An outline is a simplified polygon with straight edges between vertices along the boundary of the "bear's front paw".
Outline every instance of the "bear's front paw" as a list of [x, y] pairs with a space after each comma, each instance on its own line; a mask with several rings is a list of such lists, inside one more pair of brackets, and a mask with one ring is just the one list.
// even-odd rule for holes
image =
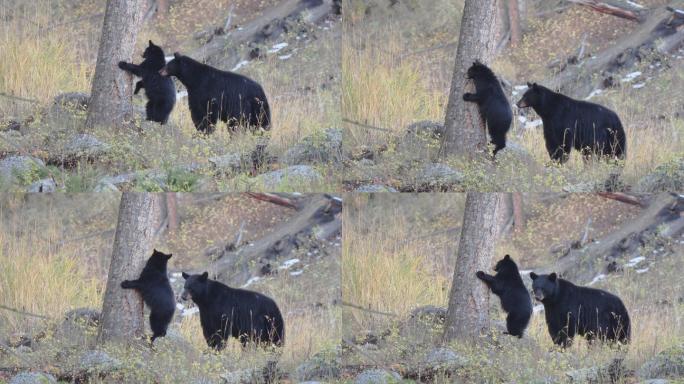
[[131, 285], [129, 280], [125, 280], [123, 281], [122, 281], [120, 285], [121, 285], [121, 288], [127, 289], [125, 288], [130, 288]]
[[128, 64], [124, 61], [120, 61], [118, 64], [118, 67], [123, 70], [125, 70], [127, 65]]
[[466, 101], [472, 101], [474, 98], [474, 94], [470, 93], [464, 93], [463, 96], [463, 100]]
[[484, 279], [485, 275], [486, 274], [482, 271], [478, 271], [477, 273], [476, 271], [476, 277], [478, 277], [480, 279]]

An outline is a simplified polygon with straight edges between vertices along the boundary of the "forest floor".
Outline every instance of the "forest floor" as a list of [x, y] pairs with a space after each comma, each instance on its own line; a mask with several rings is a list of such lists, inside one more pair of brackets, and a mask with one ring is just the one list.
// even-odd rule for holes
[[[271, 106], [273, 124], [270, 131], [260, 134], [241, 131], [231, 132], [220, 122], [214, 134], [207, 136], [198, 134], [191, 120], [183, 86], [176, 81], [179, 98], [167, 125], [145, 122], [142, 111], [133, 128], [97, 128], [83, 133], [86, 112], [82, 106], [68, 109], [54, 102], [56, 96], [74, 91], [87, 97], [91, 87], [105, 5], [105, 0], [74, 1], [70, 0], [25, 2], [9, 0], [1, 3], [3, 37], [0, 41], [0, 125], [0, 190], [52, 190], [74, 192], [110, 190], [179, 191], [235, 191], [267, 189], [271, 191], [337, 191], [341, 135], [338, 98], [340, 25], [338, 16], [330, 15], [315, 24], [304, 18], [276, 21], [287, 23], [289, 29], [255, 44], [250, 48], [259, 53], [256, 59], [234, 65], [219, 54], [209, 58], [219, 69], [235, 71], [255, 79], [264, 87]], [[133, 60], [137, 62], [149, 39], [163, 47], [167, 56], [177, 52], [191, 56], [210, 39], [220, 39], [212, 34], [232, 13], [231, 32], [263, 16], [264, 12], [283, 1], [172, 0], [169, 13], [164, 20], [153, 18], [142, 27]], [[255, 170], [250, 157], [257, 146], [265, 143], [269, 161]], [[142, 91], [133, 101], [138, 111], [143, 110], [146, 99]]]
[[[613, 383], [632, 383], [659, 378], [679, 382], [684, 354], [684, 284], [678, 273], [684, 266], [684, 238], [681, 233], [672, 238], [655, 235], [643, 238], [635, 250], [619, 252], [606, 259], [597, 257], [581, 265], [574, 265], [570, 275], [591, 276], [583, 279], [570, 278], [574, 283], [607, 290], [621, 297], [628, 309], [632, 323], [632, 340], [628, 348], [617, 349], [600, 345], [590, 346], [579, 337], [568, 350], [563, 351], [554, 346], [547, 330], [542, 308], [536, 308], [524, 337], [519, 339], [503, 335], [505, 315], [496, 297], [490, 296], [492, 331], [474, 343], [455, 342], [441, 345], [443, 325], [461, 228], [465, 196], [460, 194], [420, 195], [400, 195], [381, 199], [357, 194], [346, 201], [342, 259], [342, 295], [344, 302], [356, 306], [343, 308], [343, 334], [347, 347], [344, 360], [350, 377], [372, 368], [422, 382], [450, 383], [471, 382], [562, 383], [609, 382], [607, 366], [617, 358], [622, 366]], [[553, 195], [524, 195], [526, 225], [524, 230], [509, 232], [498, 244], [491, 265], [509, 253], [524, 274], [552, 266], [564, 257], [561, 250], [568, 249], [587, 233], [588, 244], [598, 243], [606, 236], [637, 220], [643, 209], [590, 194]], [[529, 277], [523, 276], [525, 283], [531, 285]], [[439, 344], [448, 349], [439, 351]]]
[[[269, 261], [273, 271], [265, 275], [261, 274], [256, 260], [250, 270], [253, 277], [248, 284], [223, 280], [231, 287], [243, 286], [272, 297], [280, 307], [286, 326], [286, 346], [278, 352], [249, 349], [243, 350], [236, 341], [230, 340], [226, 349], [218, 354], [206, 346], [194, 304], [179, 300], [183, 284], [180, 271], [199, 272], [207, 270], [214, 260], [205, 250], [234, 239], [242, 227], [242, 245], [248, 248], [297, 214], [294, 210], [255, 200], [243, 195], [178, 195], [180, 226], [175, 232], [165, 232], [154, 247], [173, 254], [168, 270], [179, 304], [167, 336], [155, 342], [154, 350], [140, 340], [138, 348], [125, 348], [117, 345], [95, 348], [96, 324], [79, 323], [67, 315], [89, 307], [97, 314], [101, 308], [117, 214], [118, 199], [116, 195], [103, 193], [74, 195], [3, 195], [0, 201], [0, 271], [3, 275], [0, 284], [0, 383], [21, 371], [45, 372], [66, 381], [84, 378], [86, 382], [189, 383], [207, 383], [230, 382], [230, 377], [257, 377], [267, 362], [276, 359], [279, 375], [294, 378], [300, 366], [319, 355], [336, 350], [340, 336], [339, 288], [341, 239], [339, 233], [328, 239], [309, 242]], [[30, 314], [11, 312], [6, 307]], [[102, 373], [101, 379], [93, 371]]]
[[[550, 191], [587, 192], [604, 189], [610, 174], [621, 172], [619, 188], [643, 192], [681, 190], [684, 177], [684, 107], [681, 102], [684, 77], [684, 49], [665, 55], [648, 55], [635, 65], [614, 73], [615, 86], [593, 96], [590, 101], [602, 104], [616, 111], [626, 129], [628, 154], [620, 170], [603, 162], [584, 163], [578, 153], [572, 153], [569, 162], [562, 166], [552, 164], [545, 149], [541, 120], [533, 111], [522, 111], [513, 106], [514, 117], [506, 149], [499, 154], [495, 163], [490, 160], [467, 160], [457, 157], [442, 158], [438, 154], [459, 31], [463, 1], [434, 0], [427, 2], [402, 1], [392, 2], [351, 0], [345, 17], [342, 50], [342, 112], [345, 122], [344, 149], [351, 159], [345, 166], [343, 186], [345, 190], [454, 191]], [[513, 105], [520, 99], [527, 81], [542, 84], [558, 72], [559, 64], [576, 54], [583, 41], [588, 60], [638, 28], [637, 23], [595, 12], [580, 6], [567, 6], [558, 1], [529, 1], [529, 25], [518, 48], [505, 47], [492, 65], [494, 72], [509, 84], [504, 89]], [[639, 3], [647, 7], [656, 7], [669, 2], [661, 0], [646, 0]], [[414, 126], [423, 120], [435, 123]], [[570, 95], [581, 100], [589, 95]], [[595, 73], [595, 84], [603, 79]]]

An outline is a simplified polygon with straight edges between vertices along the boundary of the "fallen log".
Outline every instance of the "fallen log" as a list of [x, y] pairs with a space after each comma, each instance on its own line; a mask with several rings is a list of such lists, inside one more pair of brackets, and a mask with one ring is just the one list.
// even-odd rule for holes
[[614, 73], [621, 69], [630, 67], [653, 52], [668, 53], [679, 46], [684, 40], [684, 33], [680, 32], [684, 24], [684, 15], [670, 10], [681, 9], [684, 4], [684, 0], [677, 0], [670, 3], [668, 7], [658, 7], [649, 14], [636, 30], [624, 36], [613, 45], [596, 55], [592, 59], [584, 61], [575, 66], [569, 66], [563, 71], [545, 81], [545, 85], [551, 88], [576, 97], [585, 97], [595, 88], [592, 77], [598, 73]]
[[647, 9], [647, 8], [630, 1], [614, 0], [567, 0], [568, 2], [588, 7], [598, 12], [615, 16], [629, 20], [640, 22], [642, 22]]
[[684, 231], [684, 219], [673, 213], [673, 207], [677, 207], [679, 197], [668, 194], [661, 194], [654, 197], [640, 216], [622, 227], [599, 240], [579, 249], [570, 249], [566, 256], [561, 257], [555, 264], [549, 267], [538, 269], [543, 273], [557, 272], [567, 278], [580, 284], [588, 283], [596, 274], [596, 264], [603, 262], [612, 257], [623, 253], [625, 239], [628, 239], [645, 231], [655, 230], [660, 226], [665, 226], [659, 230], [660, 236], [672, 237]]
[[277, 5], [266, 10], [257, 18], [241, 26], [241, 28], [228, 31], [221, 35], [215, 35], [204, 45], [188, 55], [201, 62], [212, 63], [220, 63], [222, 68], [233, 68], [240, 62], [248, 58], [250, 50], [248, 45], [263, 42], [267, 39], [277, 37], [286, 30], [286, 20], [305, 19], [308, 23], [316, 24], [333, 12], [333, 5], [331, 0], [286, 0]]
[[288, 220], [259, 240], [234, 250], [229, 242], [220, 245], [207, 248], [203, 254], [213, 253], [217, 248], [221, 250], [216, 261], [211, 264], [207, 270], [220, 281], [227, 282], [234, 285], [243, 285], [253, 276], [258, 275], [254, 270], [259, 270], [261, 265], [280, 257], [284, 257], [304, 242], [325, 239], [341, 231], [341, 204], [334, 198], [324, 195], [315, 194], [302, 199], [298, 204], [300, 208], [297, 215]]

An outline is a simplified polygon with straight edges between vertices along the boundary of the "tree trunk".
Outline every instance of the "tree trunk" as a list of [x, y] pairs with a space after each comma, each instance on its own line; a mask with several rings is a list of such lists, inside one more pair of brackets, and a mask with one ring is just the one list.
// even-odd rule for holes
[[168, 230], [171, 232], [176, 231], [179, 227], [179, 219], [177, 209], [177, 197], [175, 193], [166, 193], [166, 205], [168, 221]]
[[518, 0], [507, 0], [509, 24], [510, 24], [511, 37], [510, 41], [511, 43], [511, 47], [514, 48], [520, 43], [522, 37], [521, 28]]
[[169, 10], [169, 4], [168, 0], [157, 0], [157, 18], [161, 20], [165, 20]]
[[116, 126], [132, 119], [132, 108], [131, 99], [133, 91], [133, 76], [118, 68], [118, 61], [131, 61], [135, 47], [136, 39], [144, 12], [144, 0], [109, 0], [107, 3], [105, 17], [99, 47], [85, 128], [91, 128], [95, 126]]
[[450, 293], [446, 324], [443, 337], [445, 342], [458, 338], [473, 338], [478, 336], [489, 327], [489, 295], [487, 286], [477, 279], [475, 275], [478, 270], [489, 270], [498, 235], [498, 218], [501, 205], [502, 194], [496, 193], [467, 193], [463, 223], [455, 269]]
[[156, 232], [160, 206], [159, 201], [159, 195], [150, 193], [137, 193], [127, 192], [122, 195], [116, 232], [113, 246], [113, 250], [104, 299], [101, 326], [98, 337], [99, 343], [105, 343], [112, 340], [124, 340], [142, 336], [144, 332], [143, 303], [140, 295], [131, 289], [122, 289], [120, 285], [124, 279], [137, 279], [153, 246], [153, 240]]
[[501, 27], [500, 8], [499, 0], [466, 0], [461, 25], [459, 41], [456, 56], [445, 120], [445, 136], [441, 150], [442, 155], [466, 154], [471, 155], [486, 148], [487, 139], [485, 123], [481, 118], [476, 103], [463, 101], [463, 93], [472, 92], [473, 86], [471, 81], [466, 81], [467, 70], [476, 59], [486, 64], [491, 63], [498, 45]]
[[521, 232], [525, 227], [525, 220], [524, 215], [523, 204], [522, 193], [518, 192], [514, 192], [512, 195], [513, 214], [514, 220], [514, 224], [515, 232]]

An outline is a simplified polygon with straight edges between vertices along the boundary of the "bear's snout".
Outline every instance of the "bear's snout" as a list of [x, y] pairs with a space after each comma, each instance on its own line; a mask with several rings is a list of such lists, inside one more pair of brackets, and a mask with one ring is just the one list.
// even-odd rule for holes
[[524, 99], [522, 99], [516, 104], [518, 108], [525, 108], [530, 107]]
[[168, 72], [167, 68], [166, 66], [161, 69], [160, 69], [158, 73], [162, 76], [166, 76], [165, 77], [169, 75]]
[[185, 301], [191, 299], [191, 295], [189, 291], [185, 290], [184, 290], [181, 295], [181, 299]]

